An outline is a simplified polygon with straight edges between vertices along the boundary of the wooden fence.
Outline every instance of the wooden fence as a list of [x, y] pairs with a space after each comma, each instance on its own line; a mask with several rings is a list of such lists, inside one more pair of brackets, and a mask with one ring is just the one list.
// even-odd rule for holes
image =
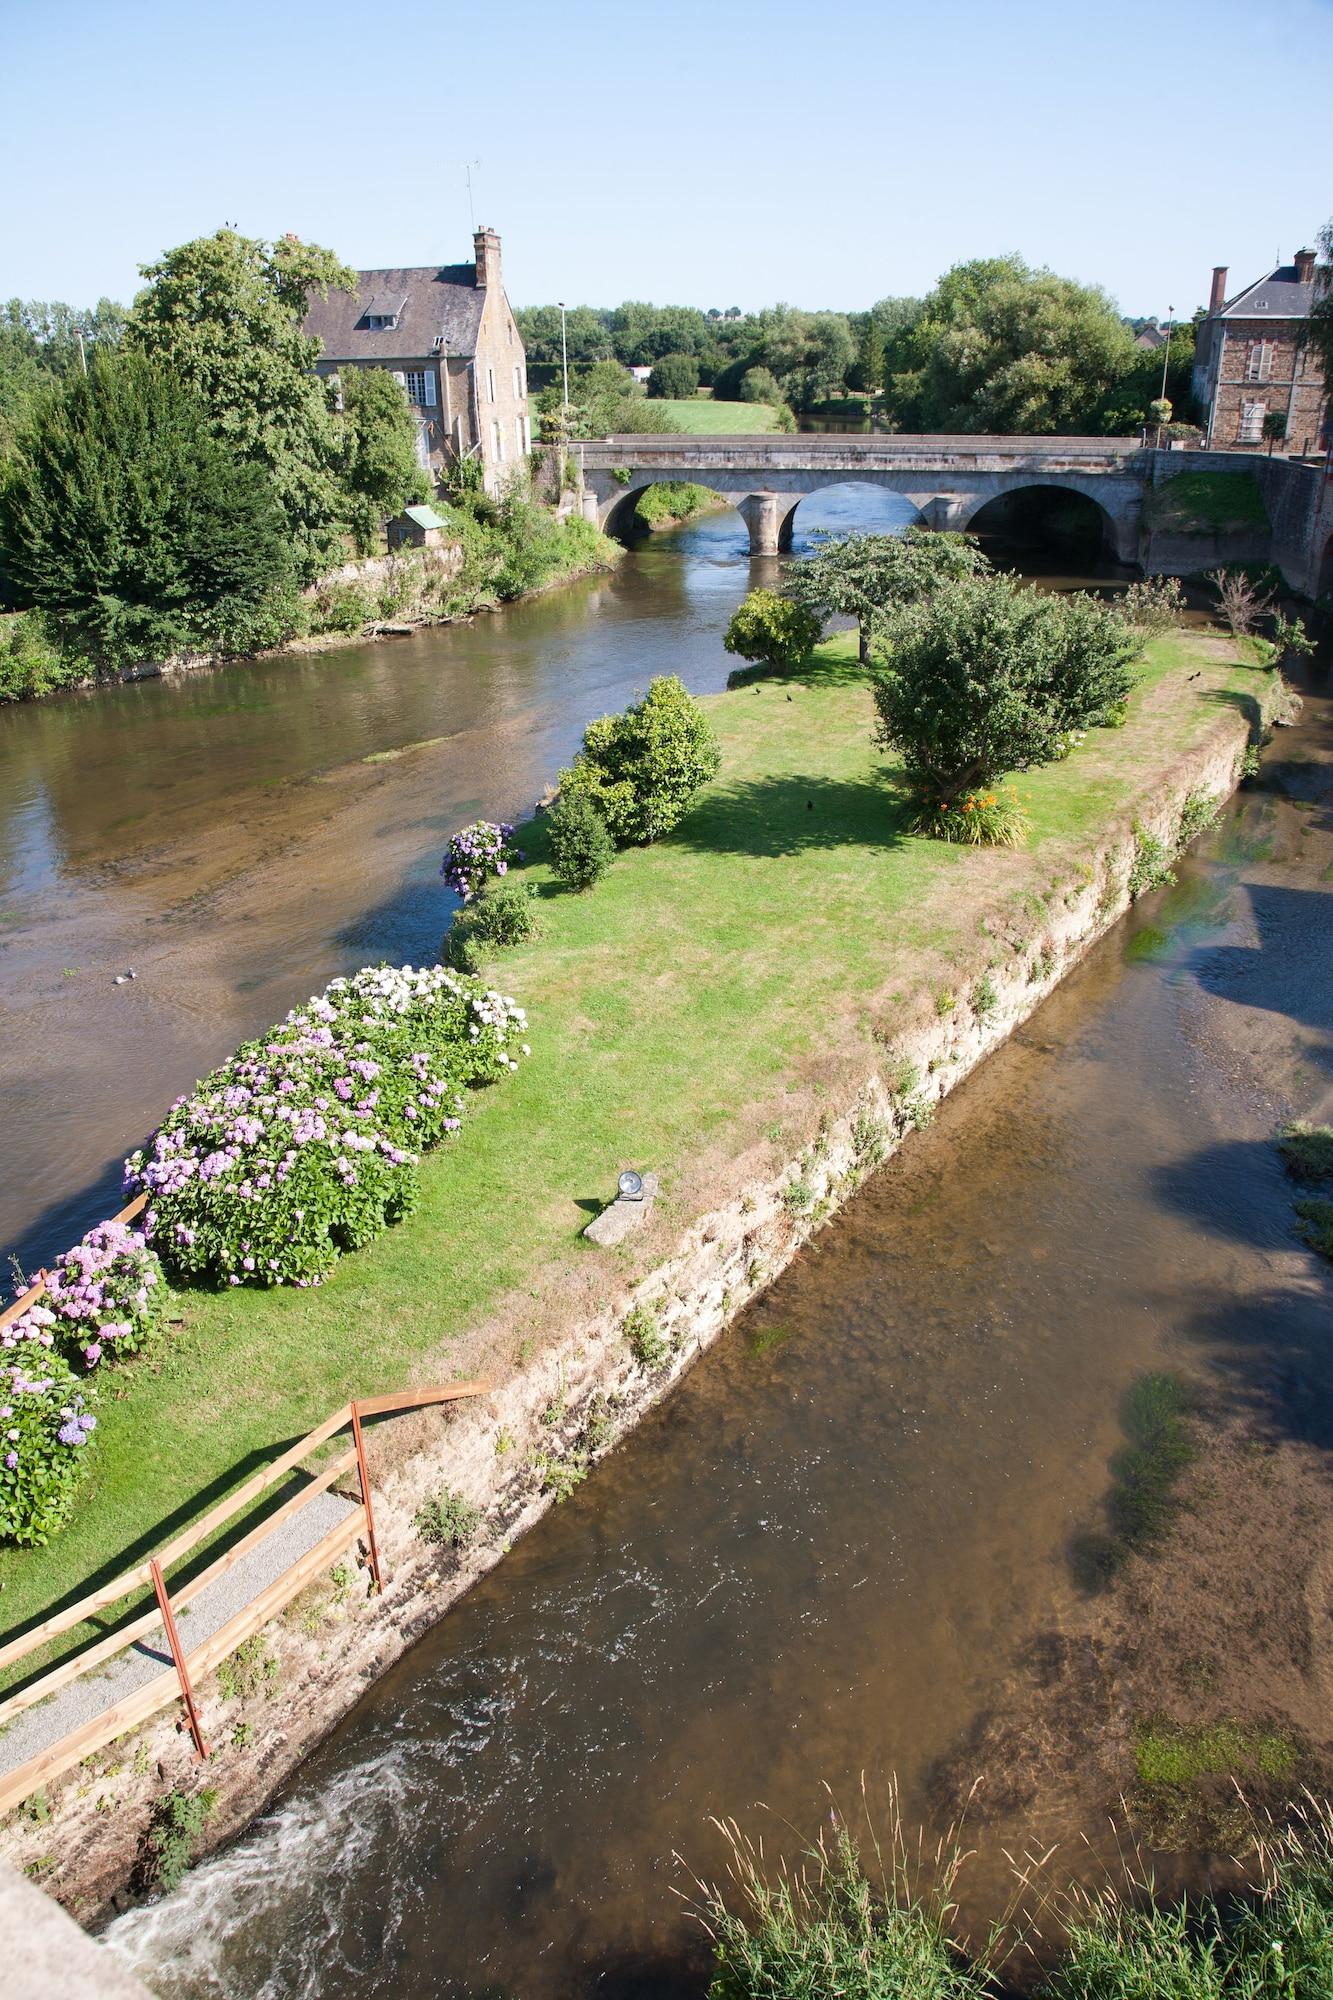
[[[152, 1602], [126, 1624], [55, 1665], [0, 1702], [0, 1727], [161, 1626], [174, 1664], [7, 1773], [0, 1774], [0, 1815], [104, 1745], [179, 1699], [200, 1758], [209, 1755], [194, 1698], [194, 1686], [362, 1538], [376, 1589], [383, 1587], [362, 1429], [363, 1418], [487, 1394], [488, 1383], [467, 1382], [359, 1399], [346, 1404], [200, 1520], [141, 1563], [0, 1647], [1, 1670], [135, 1592], [152, 1592]], [[271, 1583], [188, 1654], [182, 1648], [174, 1614], [353, 1467], [358, 1472], [358, 1498], [349, 1513]], [[352, 1432], [352, 1444], [283, 1504], [182, 1585], [169, 1592], [164, 1574], [347, 1426]], [[40, 1297], [40, 1283], [11, 1309], [11, 1315]], [[121, 1221], [138, 1212], [141, 1202], [122, 1212]]]

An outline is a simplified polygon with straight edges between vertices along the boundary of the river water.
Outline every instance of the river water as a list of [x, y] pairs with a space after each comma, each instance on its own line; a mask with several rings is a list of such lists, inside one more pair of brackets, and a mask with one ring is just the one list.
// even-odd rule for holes
[[[109, 1936], [160, 1994], [559, 2000], [572, 1995], [697, 1996], [707, 1972], [674, 1854], [707, 1873], [720, 1866], [709, 1814], [752, 1816], [755, 1803], [809, 1833], [834, 1793], [881, 1803], [896, 1773], [907, 1817], [934, 1829], [953, 1806], [939, 1782], [982, 1721], [1014, 1706], [1033, 1646], [1079, 1613], [1070, 1544], [1100, 1523], [1125, 1390], [1147, 1369], [1171, 1366], [1239, 1399], [1276, 1398], [1290, 1427], [1327, 1442], [1329, 1281], [1292, 1238], [1290, 1196], [1270, 1142], [1279, 1115], [1333, 1110], [1333, 735], [1328, 701], [1320, 694], [1270, 755], [1267, 786], [1242, 796], [1182, 866], [1177, 888], [1144, 901], [717, 1344], [662, 1407], [360, 1702], [245, 1837], [200, 1867], [174, 1896], [117, 1919]], [[542, 680], [531, 648], [524, 710], [504, 620], [445, 637], [444, 661], [477, 644], [502, 689], [479, 694], [512, 760], [478, 772], [461, 749], [434, 761], [453, 786], [448, 803], [412, 778], [393, 836], [434, 851], [452, 816], [522, 802], [549, 772], [585, 715], [668, 664], [701, 687], [721, 682], [720, 627], [745, 580], [731, 523], [722, 516], [634, 557], [619, 579], [531, 613], [565, 664]], [[969, 1876], [968, 1917], [982, 1924], [1007, 1898], [1006, 1848], [1085, 1832], [1077, 1801], [1056, 1788], [1019, 1820], [991, 1817]], [[379, 676], [408, 672], [413, 733], [431, 734], [430, 668], [415, 655], [387, 649], [309, 668], [308, 695], [346, 672], [358, 694], [313, 728], [348, 745], [348, 706], [371, 718], [390, 697]], [[428, 875], [404, 859], [396, 887], [362, 919], [359, 957], [390, 936], [428, 944], [439, 916]], [[290, 764], [301, 703], [263, 670], [271, 723], [249, 739]], [[318, 936], [344, 940], [311, 917], [262, 991], [314, 978]], [[603, 662], [595, 686], [577, 678], [575, 658]]]

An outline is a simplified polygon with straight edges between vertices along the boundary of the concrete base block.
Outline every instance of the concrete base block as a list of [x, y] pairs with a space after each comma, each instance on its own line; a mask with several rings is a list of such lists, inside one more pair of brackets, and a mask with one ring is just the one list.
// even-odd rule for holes
[[643, 1175], [642, 1196], [634, 1199], [620, 1196], [584, 1229], [583, 1236], [601, 1247], [615, 1247], [633, 1230], [642, 1225], [651, 1210], [658, 1188], [658, 1177], [652, 1173]]

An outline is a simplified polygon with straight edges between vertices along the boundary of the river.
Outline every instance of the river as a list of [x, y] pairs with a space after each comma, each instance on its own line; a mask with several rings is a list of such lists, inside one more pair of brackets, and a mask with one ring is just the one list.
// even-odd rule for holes
[[[245, 1837], [199, 1867], [175, 1895], [117, 1919], [110, 1938], [161, 1994], [557, 2000], [588, 1993], [664, 2000], [703, 1992], [706, 1965], [675, 1854], [703, 1872], [720, 1865], [709, 1814], [737, 1814], [790, 1848], [780, 1820], [812, 1833], [826, 1808], [822, 1785], [851, 1805], [862, 1781], [880, 1809], [896, 1773], [907, 1818], [935, 1830], [957, 1804], [956, 1774], [989, 1718], [1024, 1717], [1032, 1655], [1085, 1615], [1070, 1548], [1102, 1515], [1124, 1392], [1145, 1370], [1170, 1367], [1304, 1443], [1329, 1444], [1328, 1275], [1298, 1243], [1270, 1135], [1281, 1114], [1330, 1115], [1333, 1071], [1333, 737], [1328, 699], [1315, 693], [1302, 724], [1269, 753], [1267, 786], [1242, 795], [1181, 867], [1176, 888], [1145, 900], [707, 1354], [660, 1409], [358, 1703]], [[501, 686], [476, 692], [511, 760], [479, 771], [462, 743], [404, 782], [381, 856], [393, 888], [361, 909], [355, 955], [428, 946], [440, 918], [428, 866], [452, 817], [522, 802], [563, 752], [583, 716], [667, 665], [703, 688], [723, 679], [718, 633], [745, 580], [732, 524], [722, 515], [635, 554], [615, 581], [443, 638], [447, 671], [474, 645]], [[244, 732], [254, 754], [291, 765], [299, 699], [280, 676], [352, 682], [308, 727], [348, 753], [354, 712], [391, 737], [386, 677], [407, 672], [412, 716], [398, 737], [441, 728], [424, 657], [392, 648], [260, 672], [268, 721]], [[1007, 1848], [1058, 1838], [1071, 1853], [1090, 1827], [1087, 1802], [1072, 1781], [983, 1815], [964, 1913], [980, 1926], [1008, 1895]], [[316, 978], [317, 938], [345, 953], [352, 920], [321, 909], [288, 940], [289, 906], [262, 993]], [[1245, 1595], [1243, 1562], [1225, 1587]]]

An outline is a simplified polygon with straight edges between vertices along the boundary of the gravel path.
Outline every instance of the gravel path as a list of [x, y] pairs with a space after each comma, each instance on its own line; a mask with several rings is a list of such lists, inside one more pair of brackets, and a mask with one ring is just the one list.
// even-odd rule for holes
[[[19, 1714], [0, 1735], [0, 1774], [12, 1770], [173, 1665], [161, 1628], [128, 1646], [125, 1651], [61, 1689], [54, 1696]], [[326, 1490], [274, 1531], [176, 1613], [182, 1643], [188, 1654], [302, 1557], [354, 1509], [351, 1503]]]

